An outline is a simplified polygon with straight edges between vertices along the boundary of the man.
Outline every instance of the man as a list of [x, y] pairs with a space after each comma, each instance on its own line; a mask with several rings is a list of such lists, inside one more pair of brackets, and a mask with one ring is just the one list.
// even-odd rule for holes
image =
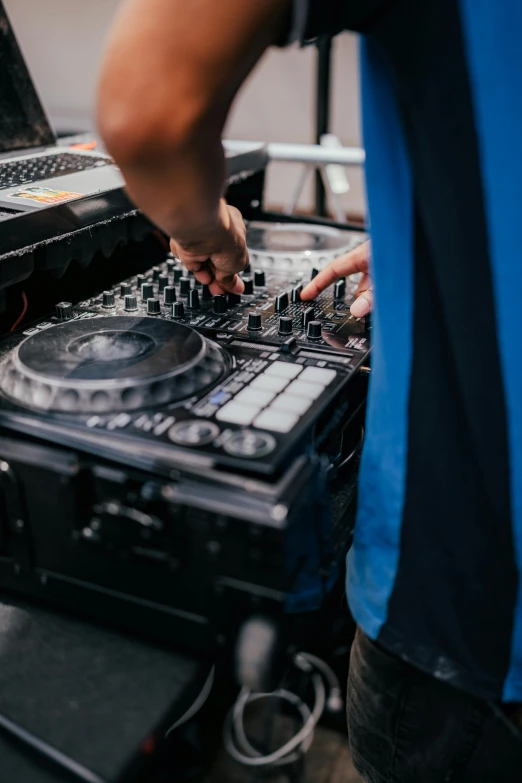
[[[267, 46], [350, 29], [361, 31], [364, 132], [376, 302], [373, 335], [373, 368], [355, 542], [348, 560], [348, 598], [359, 629], [352, 654], [348, 706], [350, 737], [355, 763], [366, 781], [408, 783], [522, 781], [522, 734], [519, 729], [522, 697], [522, 593], [519, 576], [522, 559], [522, 269], [519, 230], [522, 199], [522, 112], [518, 86], [522, 83], [522, 4], [512, 0], [269, 0], [126, 0], [116, 20], [102, 75], [98, 116], [104, 140], [125, 174], [132, 198], [173, 240], [174, 253], [214, 292], [243, 290], [237, 274], [248, 263], [242, 217], [221, 199], [224, 175], [220, 137], [234, 95]], [[311, 298], [336, 278], [367, 267], [367, 249], [334, 262], [305, 289], [302, 298]], [[360, 315], [372, 305], [369, 281], [352, 311]]]

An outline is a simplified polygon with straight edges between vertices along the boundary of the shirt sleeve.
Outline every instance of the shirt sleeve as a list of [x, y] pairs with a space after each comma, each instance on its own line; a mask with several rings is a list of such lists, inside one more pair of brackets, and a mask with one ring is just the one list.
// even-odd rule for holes
[[372, 24], [388, 6], [392, 4], [390, 0], [292, 0], [292, 11], [290, 19], [290, 24], [286, 39], [287, 44], [298, 42], [302, 45], [324, 35], [335, 35], [344, 30], [350, 30], [364, 33], [370, 29]]

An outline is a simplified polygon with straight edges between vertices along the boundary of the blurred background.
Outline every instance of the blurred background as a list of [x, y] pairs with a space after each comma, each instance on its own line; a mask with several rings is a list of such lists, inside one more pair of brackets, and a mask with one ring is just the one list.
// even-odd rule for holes
[[[106, 34], [120, 0], [23, 0], [3, 0], [52, 122], [59, 134], [92, 129], [97, 72]], [[247, 82], [237, 100], [226, 130], [226, 136], [233, 139], [304, 143], [314, 143], [315, 126], [316, 50], [312, 46], [302, 50], [293, 47], [285, 50], [270, 50]], [[360, 146], [360, 108], [357, 37], [344, 33], [333, 41], [330, 132], [336, 135], [344, 146]], [[289, 201], [299, 173], [299, 165], [278, 162], [269, 166], [266, 204], [270, 208], [279, 209]], [[362, 171], [356, 166], [348, 171], [350, 189], [342, 198], [342, 206], [351, 220], [364, 214], [364, 191]], [[313, 181], [310, 177], [298, 205], [301, 211], [313, 211]]]

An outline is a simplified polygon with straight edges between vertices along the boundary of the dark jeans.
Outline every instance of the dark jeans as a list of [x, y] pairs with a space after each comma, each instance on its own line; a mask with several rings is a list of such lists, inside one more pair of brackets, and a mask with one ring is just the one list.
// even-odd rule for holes
[[358, 630], [352, 650], [348, 688], [348, 732], [355, 767], [367, 783], [522, 783], [522, 735], [506, 716], [499, 706], [473, 697], [421, 672], [383, 649]]

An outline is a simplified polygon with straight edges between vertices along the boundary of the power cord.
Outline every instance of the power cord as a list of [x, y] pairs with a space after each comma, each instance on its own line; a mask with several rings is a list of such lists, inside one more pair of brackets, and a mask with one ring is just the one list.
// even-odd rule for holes
[[[311, 681], [314, 691], [314, 705], [312, 709], [297, 695], [286, 689], [279, 689], [270, 693], [256, 693], [242, 687], [238, 698], [226, 717], [223, 733], [224, 745], [227, 752], [237, 762], [250, 767], [272, 767], [290, 764], [302, 757], [309, 749], [313, 741], [315, 728], [325, 710], [339, 712], [343, 707], [340, 684], [334, 672], [323, 660], [312, 654], [301, 652], [294, 657], [294, 663], [300, 670], [311, 674]], [[264, 755], [254, 748], [247, 737], [244, 722], [244, 717], [246, 706], [262, 699], [280, 699], [288, 703], [297, 710], [302, 721], [302, 728], [285, 744], [271, 753]], [[328, 683], [328, 698], [323, 679]]]

